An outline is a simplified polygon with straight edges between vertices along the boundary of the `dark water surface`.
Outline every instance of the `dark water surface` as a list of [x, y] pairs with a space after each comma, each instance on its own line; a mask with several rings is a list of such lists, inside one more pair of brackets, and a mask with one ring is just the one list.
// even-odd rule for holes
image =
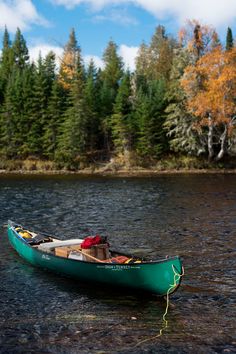
[[[0, 176], [0, 353], [163, 353], [236, 353], [236, 301], [236, 254], [235, 250], [236, 238], [236, 175], [228, 175], [178, 175], [147, 178], [114, 178], [66, 176]], [[158, 334], [163, 325], [162, 316], [165, 310], [165, 301], [153, 297], [123, 292], [102, 287], [93, 288], [53, 274], [47, 273], [28, 264], [18, 256], [8, 243], [4, 226], [9, 218], [35, 229], [48, 231], [63, 239], [85, 236], [97, 233], [108, 237], [113, 248], [120, 248], [152, 257], [180, 254], [183, 258], [186, 273], [181, 287], [171, 298], [171, 307], [167, 315], [168, 325], [160, 338]]]

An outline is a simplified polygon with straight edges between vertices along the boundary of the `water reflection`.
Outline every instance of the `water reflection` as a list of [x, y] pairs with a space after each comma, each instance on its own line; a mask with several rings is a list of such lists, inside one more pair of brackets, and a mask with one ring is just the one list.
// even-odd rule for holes
[[44, 272], [25, 263], [10, 247], [7, 241], [5, 228], [1, 227], [0, 260], [0, 349], [0, 353], [21, 353], [25, 352], [44, 353], [144, 353], [167, 353], [206, 353], [233, 352], [235, 345], [235, 250], [236, 180], [234, 175], [183, 175], [179, 176], [162, 176], [155, 178], [124, 179], [108, 178], [81, 178], [74, 176], [31, 177], [7, 176], [0, 176], [0, 202], [1, 208], [0, 221], [2, 226], [9, 218], [39, 230], [43, 229], [62, 238], [84, 236], [97, 232], [108, 237], [114, 248], [119, 248], [152, 257], [179, 254], [183, 256], [186, 273], [181, 289], [173, 295], [168, 316], [168, 325], [163, 336], [134, 347], [144, 339], [156, 336], [163, 324], [162, 317], [165, 310], [165, 302], [152, 297], [146, 297], [133, 293], [127, 293], [75, 283], [68, 279]]

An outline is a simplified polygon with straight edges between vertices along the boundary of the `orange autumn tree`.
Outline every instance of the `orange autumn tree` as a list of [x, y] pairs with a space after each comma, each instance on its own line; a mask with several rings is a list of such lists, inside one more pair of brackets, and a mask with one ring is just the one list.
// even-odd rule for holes
[[207, 130], [207, 140], [208, 156], [210, 160], [215, 157], [218, 161], [223, 158], [226, 152], [230, 150], [230, 142], [235, 129], [235, 121], [236, 107], [235, 103], [236, 95], [236, 48], [233, 48], [229, 51], [224, 52], [220, 46], [207, 53], [198, 60], [195, 65], [188, 66], [185, 71], [181, 84], [187, 95], [187, 106], [190, 112], [198, 118], [194, 128], [202, 135]]

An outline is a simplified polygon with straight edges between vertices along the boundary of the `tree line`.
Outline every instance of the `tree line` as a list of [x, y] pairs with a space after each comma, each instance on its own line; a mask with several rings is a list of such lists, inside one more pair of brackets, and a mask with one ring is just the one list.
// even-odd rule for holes
[[135, 154], [141, 161], [156, 161], [169, 154], [181, 154], [201, 157], [211, 160], [221, 160], [228, 156], [236, 156], [235, 113], [236, 91], [236, 49], [234, 45], [232, 30], [228, 28], [226, 36], [226, 45], [222, 45], [216, 32], [212, 27], [202, 25], [197, 21], [191, 20], [180, 31], [177, 39], [167, 34], [164, 26], [157, 26], [149, 44], [143, 42], [139, 48], [134, 72], [125, 69], [122, 59], [119, 55], [116, 43], [110, 40], [103, 54], [104, 68], [97, 68], [92, 59], [88, 66], [84, 65], [80, 47], [77, 42], [75, 31], [72, 29], [58, 68], [55, 55], [52, 51], [43, 58], [40, 54], [36, 63], [30, 61], [27, 44], [19, 28], [12, 43], [7, 28], [5, 28], [0, 63], [0, 158], [5, 159], [20, 159], [35, 158], [55, 161], [59, 167], [79, 168], [82, 161], [106, 160], [113, 156], [122, 156], [128, 164], [131, 155]]

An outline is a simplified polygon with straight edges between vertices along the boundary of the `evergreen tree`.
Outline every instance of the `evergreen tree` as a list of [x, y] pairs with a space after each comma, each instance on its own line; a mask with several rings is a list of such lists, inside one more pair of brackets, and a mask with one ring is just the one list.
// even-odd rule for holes
[[134, 94], [141, 88], [141, 89], [145, 87], [147, 83], [147, 80], [149, 76], [150, 62], [149, 54], [149, 50], [148, 46], [144, 43], [142, 43], [138, 51], [138, 54], [136, 58], [136, 63], [135, 78], [134, 83], [135, 81]]
[[133, 142], [132, 131], [132, 113], [131, 90], [131, 79], [129, 71], [124, 74], [124, 75], [121, 81], [116, 98], [114, 108], [114, 113], [111, 118], [111, 127], [114, 145], [117, 152], [120, 152], [125, 155], [131, 150]]
[[14, 61], [13, 56], [13, 52], [11, 47], [11, 43], [8, 31], [6, 27], [5, 28], [3, 38], [3, 45], [2, 52], [0, 60], [0, 104], [3, 103], [7, 84], [9, 78], [12, 71]]
[[25, 66], [29, 64], [29, 57], [28, 50], [25, 39], [24, 38], [19, 28], [17, 28], [17, 29], [14, 41], [12, 47], [14, 58], [14, 62], [16, 67], [21, 70], [25, 68]]
[[25, 113], [25, 109], [28, 97], [25, 96], [26, 89], [26, 85], [28, 85], [28, 81], [29, 72], [28, 74], [29, 64], [28, 62], [29, 58], [26, 43], [19, 29], [17, 29], [14, 42], [11, 48], [7, 30], [5, 30], [4, 39], [4, 44], [3, 59], [4, 63], [1, 67], [3, 70], [5, 81], [3, 80], [5, 87], [3, 108], [1, 118], [1, 141], [3, 148], [2, 150], [5, 156], [14, 158], [21, 157], [25, 150], [27, 138], [26, 136], [28, 131], [27, 126], [27, 116]]
[[47, 116], [47, 120], [43, 127], [44, 131], [43, 138], [43, 151], [44, 155], [50, 159], [55, 160], [55, 153], [57, 149], [58, 141], [60, 130], [63, 120], [63, 112], [64, 108], [63, 99], [63, 90], [57, 78], [55, 78], [52, 85], [52, 90], [48, 101]]
[[43, 135], [43, 128], [46, 122], [47, 118], [47, 107], [48, 95], [47, 78], [44, 65], [43, 60], [40, 53], [38, 60], [36, 69], [34, 75], [33, 91], [32, 108], [31, 113], [29, 117], [30, 125], [30, 129], [28, 133], [28, 139], [29, 153], [33, 155], [33, 156], [37, 156], [41, 157], [43, 153], [42, 143]]
[[[56, 154], [56, 158], [58, 162], [64, 164], [68, 167], [74, 166], [79, 157], [85, 153], [88, 136], [87, 126], [88, 126], [84, 102], [84, 87], [85, 81], [84, 69], [80, 52], [73, 30], [72, 30], [69, 41], [65, 49], [65, 58], [72, 59], [72, 69], [68, 66], [64, 67], [64, 71], [60, 71], [59, 76], [59, 81], [62, 85], [62, 86], [68, 90], [68, 99], [67, 108], [64, 115], [64, 120], [62, 123], [60, 130], [60, 135], [58, 139], [58, 144]], [[66, 74], [63, 78], [62, 73]], [[67, 61], [62, 64], [65, 65]], [[69, 72], [66, 71], [68, 67]], [[69, 86], [65, 85], [69, 83]]]
[[43, 62], [43, 67], [46, 83], [45, 92], [47, 97], [49, 98], [51, 94], [53, 83], [55, 82], [56, 78], [56, 64], [55, 59], [56, 61], [55, 53], [51, 51], [46, 55], [46, 56]]
[[87, 119], [86, 114], [84, 108], [84, 102], [81, 96], [81, 88], [77, 80], [75, 80], [70, 90], [69, 98], [70, 100], [70, 105], [66, 111], [64, 117], [64, 121], [61, 127], [61, 133], [58, 140], [58, 146], [56, 154], [56, 158], [59, 163], [69, 168], [78, 167], [80, 157], [85, 153], [85, 149], [87, 140]]
[[109, 41], [108, 45], [104, 52], [103, 56], [103, 60], [105, 64], [105, 68], [102, 72], [102, 85], [100, 93], [100, 97], [102, 109], [101, 113], [102, 115], [102, 128], [104, 137], [105, 149], [110, 150], [112, 145], [112, 141], [109, 121], [113, 112], [113, 108], [115, 101], [119, 85], [120, 80], [123, 74], [123, 63], [121, 57], [117, 53], [118, 47], [113, 41]]
[[15, 158], [20, 156], [20, 149], [22, 145], [24, 140], [24, 136], [22, 136], [22, 128], [21, 124], [23, 116], [23, 108], [22, 91], [23, 77], [21, 73], [15, 68], [14, 68], [8, 82], [6, 90], [5, 99], [3, 106], [1, 120], [1, 132], [2, 134], [1, 139], [2, 151], [7, 158]]
[[[28, 66], [23, 70], [22, 75], [22, 92], [21, 96], [22, 102], [22, 109], [21, 120], [19, 125], [19, 129], [23, 138], [23, 142], [20, 151], [21, 157], [25, 158], [36, 151], [31, 151], [30, 141], [32, 129], [32, 117], [34, 113], [35, 94], [38, 94], [34, 90], [35, 86], [36, 68], [34, 64], [33, 65]], [[35, 144], [37, 145], [37, 140]]]
[[87, 129], [88, 133], [87, 150], [91, 151], [99, 147], [100, 127], [100, 120], [98, 114], [98, 107], [99, 103], [97, 98], [99, 93], [97, 90], [98, 89], [97, 84], [97, 71], [93, 60], [91, 60], [87, 71], [85, 86], [83, 91], [84, 107], [87, 117]]
[[119, 83], [120, 80], [123, 74], [123, 64], [122, 59], [117, 53], [118, 48], [116, 44], [111, 40], [108, 44], [103, 54], [103, 60], [105, 64], [105, 67], [103, 71], [103, 80], [106, 81], [109, 87], [114, 90], [114, 96], [115, 96], [118, 89]]
[[147, 92], [140, 89], [138, 93], [135, 105], [135, 115], [137, 122], [138, 127], [137, 134], [136, 146], [138, 153], [142, 156], [148, 157], [147, 156], [156, 158], [161, 156], [168, 148], [168, 142], [164, 131], [165, 113], [166, 104], [165, 99], [166, 85], [164, 80], [153, 80], [148, 83]]
[[230, 27], [229, 26], [227, 30], [226, 43], [226, 50], [229, 50], [233, 48], [234, 44], [232, 31]]
[[153, 36], [152, 37], [151, 42], [149, 48], [149, 63], [148, 78], [151, 80], [157, 80], [161, 79], [168, 80], [171, 68], [173, 56], [173, 50], [176, 43], [166, 35], [164, 26], [158, 26]]
[[136, 58], [136, 74], [142, 76], [147, 76], [149, 64], [149, 50], [147, 45], [143, 42], [139, 48], [137, 57]]

